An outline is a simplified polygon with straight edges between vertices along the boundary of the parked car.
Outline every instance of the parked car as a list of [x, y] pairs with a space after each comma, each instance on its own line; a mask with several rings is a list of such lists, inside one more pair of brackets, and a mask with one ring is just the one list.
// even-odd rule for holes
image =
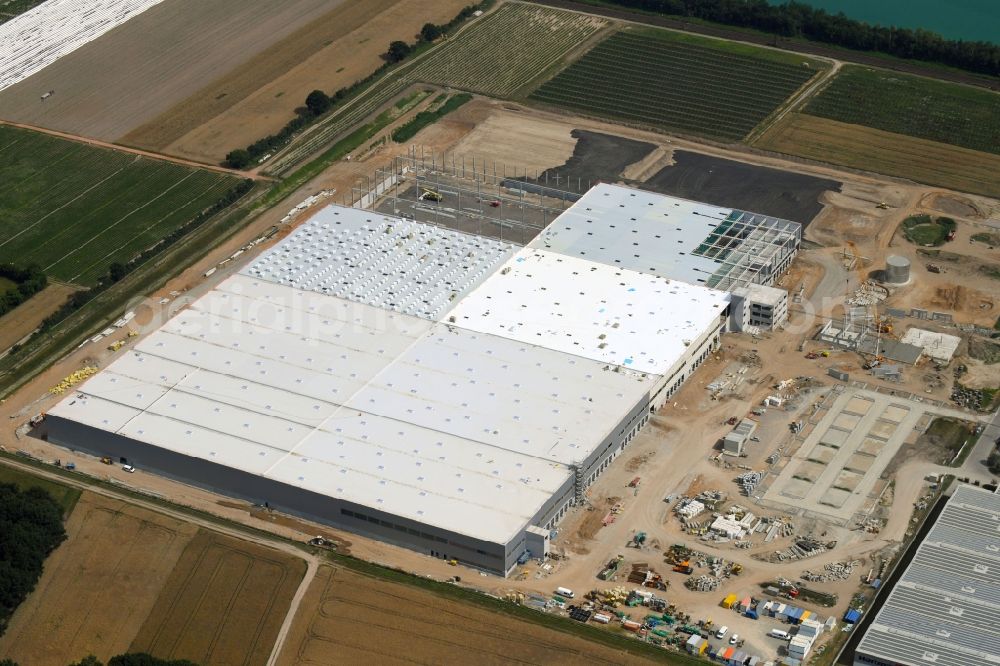
[[123, 470], [129, 473], [134, 473], [136, 470], [134, 466], [129, 464], [126, 464], [122, 466], [122, 470]]

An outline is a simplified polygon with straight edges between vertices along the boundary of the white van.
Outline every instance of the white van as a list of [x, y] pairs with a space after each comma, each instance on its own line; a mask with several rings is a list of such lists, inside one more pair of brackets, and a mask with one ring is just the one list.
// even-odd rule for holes
[[769, 631], [768, 636], [782, 640], [789, 640], [789, 632], [776, 628]]
[[715, 635], [717, 639], [721, 639], [726, 635], [728, 631], [728, 627], [726, 626], [721, 626], [717, 631]]
[[555, 591], [557, 595], [567, 598], [571, 599], [575, 596], [572, 590], [564, 587], [557, 587]]

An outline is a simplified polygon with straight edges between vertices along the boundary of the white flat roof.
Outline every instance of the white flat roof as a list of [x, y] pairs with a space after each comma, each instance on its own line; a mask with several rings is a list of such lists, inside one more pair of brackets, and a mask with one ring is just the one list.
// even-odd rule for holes
[[515, 251], [516, 246], [493, 239], [379, 214], [369, 210], [331, 206], [320, 211], [279, 244], [269, 250], [242, 271], [246, 275], [306, 290], [314, 291], [425, 318], [436, 319]]
[[489, 541], [504, 543], [517, 533], [572, 475], [568, 464], [583, 461], [631, 408], [647, 395], [654, 380], [634, 372], [611, 372], [596, 362], [533, 345], [487, 335], [236, 274], [185, 309], [54, 408], [50, 413], [175, 451]]
[[[55, 407], [50, 413], [158, 446], [490, 542], [508, 543], [573, 476], [572, 465], [586, 462], [637, 405], [645, 405], [662, 374], [684, 360], [686, 345], [713, 329], [729, 298], [724, 292], [535, 249], [514, 252], [510, 246], [399, 219], [331, 206], [246, 268], [191, 304]], [[331, 267], [354, 290], [340, 297], [324, 291], [316, 277]], [[423, 305], [392, 309], [383, 302], [401, 288]], [[338, 254], [346, 243], [365, 259]], [[438, 277], [421, 279], [429, 265]]]
[[593, 187], [538, 235], [529, 246], [666, 278], [711, 286], [726, 281], [723, 276], [730, 275], [744, 282], [795, 239], [801, 232], [801, 225], [790, 221], [602, 182]]
[[451, 310], [448, 320], [459, 326], [528, 343], [539, 344], [571, 354], [645, 373], [666, 374], [686, 353], [686, 347], [713, 327], [731, 298], [725, 292], [662, 278], [570, 256], [526, 247]]

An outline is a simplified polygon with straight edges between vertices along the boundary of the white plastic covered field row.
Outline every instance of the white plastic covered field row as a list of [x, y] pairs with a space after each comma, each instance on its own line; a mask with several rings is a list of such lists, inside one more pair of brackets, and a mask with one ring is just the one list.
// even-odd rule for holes
[[155, 5], [163, 0], [47, 0], [33, 9], [5, 23], [0, 25], [0, 90], [10, 87]]

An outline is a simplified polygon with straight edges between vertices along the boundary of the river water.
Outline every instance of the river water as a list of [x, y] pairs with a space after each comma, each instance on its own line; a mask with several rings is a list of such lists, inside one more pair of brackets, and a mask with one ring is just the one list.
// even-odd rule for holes
[[980, 40], [1000, 44], [1000, 0], [799, 0], [805, 3], [832, 12], [842, 12], [852, 18], [874, 24], [891, 25], [908, 28], [921, 28], [936, 32], [949, 39]]

